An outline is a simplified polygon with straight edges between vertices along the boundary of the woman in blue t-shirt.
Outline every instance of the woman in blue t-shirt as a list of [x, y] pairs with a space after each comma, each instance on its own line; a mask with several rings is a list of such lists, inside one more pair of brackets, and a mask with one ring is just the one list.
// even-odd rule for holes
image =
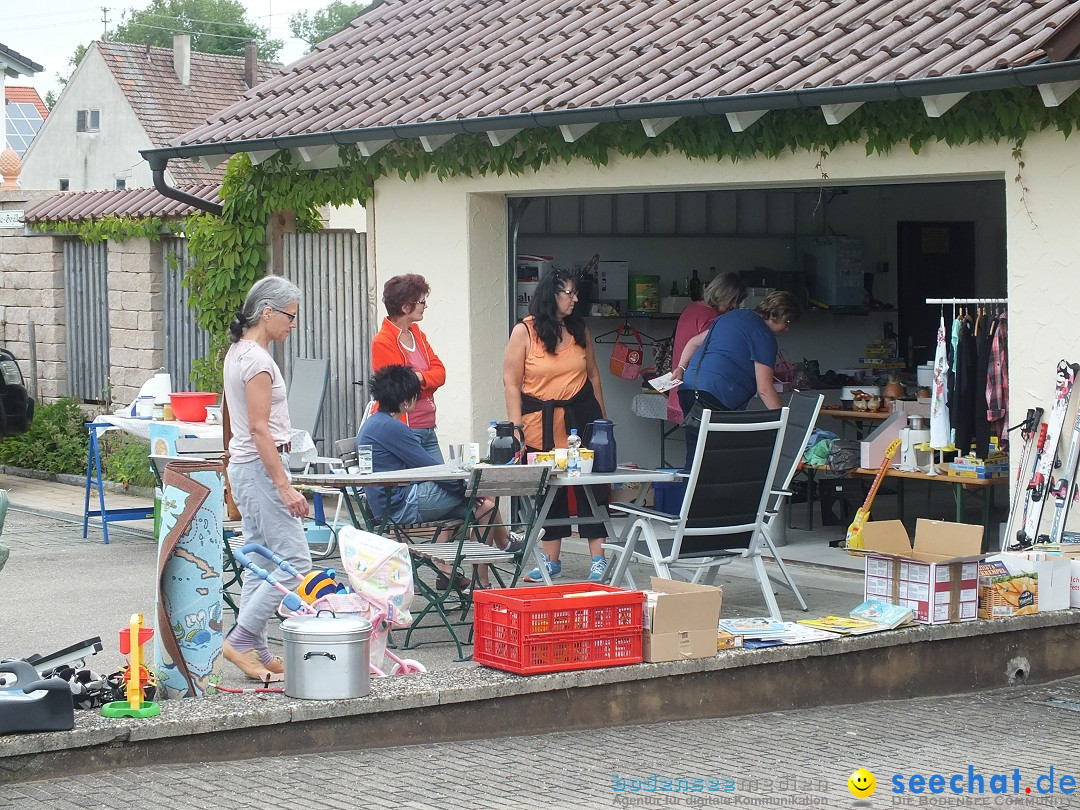
[[[785, 331], [800, 316], [800, 307], [796, 298], [788, 292], [776, 292], [769, 295], [753, 310], [741, 309], [732, 311], [715, 320], [709, 330], [694, 337], [687, 344], [671, 375], [684, 381], [679, 390], [679, 400], [683, 413], [688, 413], [695, 399], [700, 399], [705, 406], [715, 410], [743, 410], [756, 394], [767, 408], [781, 408], [781, 401], [773, 385], [777, 346], [776, 335]], [[691, 463], [696, 442], [696, 431], [687, 430], [687, 470]]]
[[[421, 385], [415, 372], [405, 365], [390, 365], [376, 371], [371, 380], [371, 392], [379, 409], [364, 421], [356, 439], [357, 445], [371, 446], [373, 472], [389, 472], [441, 464], [421, 443], [421, 439], [399, 417], [411, 411], [421, 394]], [[383, 519], [389, 505], [390, 519], [399, 526], [444, 520], [465, 519], [467, 510], [464, 482], [457, 480], [450, 481], [422, 482], [400, 486], [364, 486], [369, 509], [376, 518]], [[495, 521], [489, 537], [498, 549], [515, 553], [522, 548], [524, 538], [508, 531], [497, 511], [493, 498], [478, 498], [474, 508], [477, 519], [489, 523]], [[477, 566], [478, 588], [488, 588], [487, 566]], [[469, 587], [469, 580], [459, 575], [453, 584], [454, 589], [463, 590]], [[449, 583], [444, 571], [435, 584], [438, 590], [445, 590]]]

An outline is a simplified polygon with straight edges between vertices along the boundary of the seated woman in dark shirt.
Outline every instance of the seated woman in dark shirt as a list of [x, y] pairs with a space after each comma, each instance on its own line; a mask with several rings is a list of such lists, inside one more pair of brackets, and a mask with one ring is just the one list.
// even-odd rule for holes
[[[378, 370], [371, 379], [371, 392], [378, 404], [378, 410], [363, 423], [356, 439], [357, 445], [371, 445], [373, 472], [389, 472], [441, 464], [440, 460], [432, 457], [414, 433], [399, 417], [413, 408], [420, 394], [420, 384], [414, 371], [403, 365], [391, 365]], [[366, 498], [374, 517], [381, 519], [386, 512], [388, 494], [390, 515], [394, 523], [402, 525], [453, 519], [464, 519], [467, 511], [464, 481], [440, 481], [390, 487], [376, 486], [365, 487]], [[497, 524], [490, 533], [492, 542], [502, 550], [519, 551], [523, 538], [510, 536], [505, 526]], [[475, 513], [481, 521], [502, 523], [493, 498], [482, 498], [476, 502]], [[476, 566], [481, 587], [487, 587], [487, 566]], [[468, 582], [456, 582], [454, 587], [465, 588]]]

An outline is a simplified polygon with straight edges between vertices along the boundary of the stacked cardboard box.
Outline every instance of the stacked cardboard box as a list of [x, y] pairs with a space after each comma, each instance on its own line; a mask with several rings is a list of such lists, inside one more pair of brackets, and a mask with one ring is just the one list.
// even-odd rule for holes
[[900, 520], [870, 522], [864, 528], [864, 549], [856, 551], [866, 557], [864, 598], [874, 598], [911, 608], [916, 621], [929, 624], [972, 621], [976, 618], [978, 599], [978, 569], [983, 531], [982, 526], [918, 519], [914, 543]]

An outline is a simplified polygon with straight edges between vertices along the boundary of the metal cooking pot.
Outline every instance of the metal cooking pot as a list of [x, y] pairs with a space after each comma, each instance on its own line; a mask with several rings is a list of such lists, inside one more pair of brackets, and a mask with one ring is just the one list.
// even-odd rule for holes
[[319, 700], [355, 698], [368, 695], [370, 686], [369, 665], [369, 649], [372, 626], [367, 620], [357, 616], [338, 616], [330, 611], [321, 611], [316, 615], [301, 615], [288, 618], [281, 624], [284, 640], [285, 694], [293, 698]]

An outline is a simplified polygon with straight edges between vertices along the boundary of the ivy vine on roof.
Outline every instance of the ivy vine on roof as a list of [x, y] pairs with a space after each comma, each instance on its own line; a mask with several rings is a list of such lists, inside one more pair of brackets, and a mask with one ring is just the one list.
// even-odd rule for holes
[[[228, 342], [228, 324], [252, 284], [265, 272], [267, 224], [272, 212], [295, 211], [297, 231], [319, 230], [318, 207], [369, 201], [377, 179], [396, 173], [402, 180], [432, 174], [442, 178], [537, 171], [550, 164], [586, 161], [597, 166], [606, 165], [613, 154], [634, 158], [678, 153], [695, 160], [736, 161], [757, 157], [774, 158], [785, 152], [805, 152], [816, 161], [841, 145], [865, 141], [866, 155], [885, 154], [904, 143], [917, 155], [925, 144], [937, 141], [953, 146], [989, 141], [1010, 141], [1019, 168], [1016, 180], [1022, 190], [1022, 147], [1027, 134], [1052, 129], [1067, 137], [1080, 125], [1080, 92], [1058, 107], [1046, 108], [1036, 88], [970, 93], [939, 119], [927, 116], [920, 99], [865, 104], [837, 125], [827, 124], [818, 108], [771, 111], [744, 132], [732, 132], [724, 117], [684, 117], [656, 137], [648, 138], [638, 122], [600, 124], [573, 143], [566, 143], [556, 128], [525, 129], [502, 147], [492, 147], [484, 133], [458, 135], [430, 154], [415, 140], [394, 141], [367, 159], [353, 149], [341, 147], [341, 166], [315, 171], [291, 166], [285, 151], [255, 167], [244, 153], [231, 158], [221, 192], [223, 211], [221, 218], [199, 211], [188, 216], [184, 224], [190, 261], [185, 279], [198, 323], [212, 335], [210, 356], [197, 363], [192, 377], [201, 390], [219, 390], [222, 357]], [[155, 227], [160, 234], [160, 220], [123, 220], [124, 224], [103, 220], [99, 224], [49, 223], [39, 229], [73, 233], [87, 240], [149, 235]]]

